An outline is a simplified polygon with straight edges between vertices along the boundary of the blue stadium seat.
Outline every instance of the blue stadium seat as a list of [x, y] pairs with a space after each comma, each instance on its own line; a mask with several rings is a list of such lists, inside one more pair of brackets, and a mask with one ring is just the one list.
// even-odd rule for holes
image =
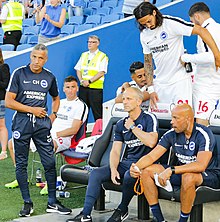
[[86, 24], [94, 24], [94, 26], [96, 26], [100, 24], [101, 22], [101, 16], [99, 15], [91, 15], [87, 17], [85, 23]]
[[26, 35], [22, 35], [20, 40], [19, 43], [22, 44], [26, 44], [28, 39], [28, 36]]
[[35, 24], [35, 19], [31, 18], [26, 18], [28, 19], [24, 19], [22, 25], [24, 27], [28, 27], [36, 25]]
[[28, 39], [27, 43], [32, 45], [33, 46], [37, 44], [38, 44], [38, 35], [30, 35], [28, 38]]
[[101, 7], [102, 3], [101, 1], [92, 1], [88, 3], [88, 7], [86, 8], [91, 8], [96, 9]]
[[40, 27], [38, 26], [31, 26], [29, 27], [24, 27], [23, 34], [26, 35], [38, 35], [39, 33], [39, 31]]
[[3, 44], [5, 45], [0, 45], [0, 47], [2, 50], [3, 51], [14, 51], [15, 46], [12, 44]]
[[96, 13], [96, 15], [101, 15], [102, 16], [109, 15], [111, 11], [111, 8], [107, 7], [100, 7], [102, 8], [97, 8]]
[[33, 46], [30, 44], [21, 44], [23, 45], [18, 45], [16, 49], [16, 51], [20, 51], [31, 47]]
[[3, 43], [3, 35], [0, 35], [0, 45], [4, 44]]
[[109, 1], [104, 1], [103, 3], [103, 7], [108, 7], [113, 9], [114, 8], [118, 6], [118, 1], [116, 0], [113, 0]]
[[102, 18], [101, 24], [112, 23], [110, 22], [116, 21], [120, 19], [120, 16], [117, 14], [112, 14], [104, 16]]
[[74, 33], [74, 25], [64, 25], [61, 29], [61, 36], [64, 37], [68, 35], [70, 35]]
[[3, 36], [4, 34], [4, 32], [2, 28], [0, 26], [0, 36]]
[[79, 25], [83, 24], [84, 20], [84, 16], [73, 16], [69, 18], [68, 26], [69, 25]]
[[113, 8], [111, 12], [113, 14], [117, 14], [120, 16], [120, 20], [122, 18], [124, 18], [124, 13], [122, 11], [122, 7], [120, 6], [116, 6], [118, 7]]
[[76, 26], [74, 32], [75, 33], [79, 33], [79, 32], [87, 30], [92, 28], [95, 26], [92, 24], [81, 24], [83, 25]]
[[92, 15], [93, 15], [94, 11], [94, 9], [90, 8], [84, 8], [83, 13], [83, 15], [87, 17], [87, 16]]
[[159, 7], [163, 5], [167, 4], [171, 2], [171, 0], [159, 0], [161, 1], [157, 1], [155, 5], [157, 6], [155, 7]]

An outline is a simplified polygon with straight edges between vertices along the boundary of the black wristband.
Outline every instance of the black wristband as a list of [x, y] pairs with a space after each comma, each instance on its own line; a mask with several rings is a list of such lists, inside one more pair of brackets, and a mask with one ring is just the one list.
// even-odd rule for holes
[[88, 81], [90, 85], [92, 83], [90, 79]]
[[57, 119], [57, 112], [53, 112], [53, 113]]
[[169, 167], [171, 168], [172, 174], [175, 174], [175, 167], [173, 166]]

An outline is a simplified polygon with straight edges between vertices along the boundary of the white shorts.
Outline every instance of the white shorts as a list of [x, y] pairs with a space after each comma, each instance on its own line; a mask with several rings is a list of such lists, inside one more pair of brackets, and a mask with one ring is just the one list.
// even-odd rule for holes
[[[65, 137], [53, 138], [53, 135], [52, 137], [53, 139], [56, 143], [58, 147], [57, 150], [57, 152], [61, 152], [61, 151], [69, 149], [71, 145], [71, 141], [72, 137]], [[31, 152], [35, 152], [36, 151], [36, 147], [32, 139], [31, 140], [30, 145], [30, 149], [33, 151]]]
[[192, 106], [192, 80], [190, 76], [188, 77], [190, 78], [184, 79], [182, 80], [172, 84], [166, 85], [165, 84], [161, 85], [155, 83], [154, 87], [155, 91], [158, 95], [159, 101], [159, 103], [174, 104], [186, 103]]
[[193, 89], [193, 107], [195, 114], [195, 118], [204, 119], [206, 120], [209, 119], [210, 115], [215, 108], [216, 110], [216, 107], [220, 98], [220, 91], [215, 93], [209, 91], [211, 90], [206, 90], [201, 88], [197, 88], [197, 87]]

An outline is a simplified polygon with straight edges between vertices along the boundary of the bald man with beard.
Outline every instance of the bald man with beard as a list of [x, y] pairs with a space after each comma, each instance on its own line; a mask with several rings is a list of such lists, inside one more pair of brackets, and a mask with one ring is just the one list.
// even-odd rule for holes
[[[172, 129], [165, 133], [155, 148], [148, 154], [143, 157], [135, 164], [133, 163], [130, 169], [130, 175], [135, 178], [141, 176], [144, 188], [144, 193], [156, 221], [161, 222], [165, 220], [161, 211], [158, 199], [158, 190], [156, 184], [155, 186], [154, 174], [157, 173], [159, 182], [164, 187], [169, 179], [171, 184], [176, 186], [180, 186], [181, 190], [180, 198], [181, 200], [181, 212], [179, 222], [186, 222], [190, 214], [196, 194], [196, 187], [201, 186], [199, 185], [208, 186], [214, 188], [220, 188], [220, 182], [217, 176], [220, 174], [220, 170], [217, 166], [217, 156], [214, 150], [216, 149], [214, 136], [209, 128], [194, 122], [194, 114], [192, 108], [187, 104], [182, 104], [174, 107], [172, 111], [172, 121], [171, 119]], [[166, 165], [154, 164], [164, 153], [170, 149], [171, 146], [175, 157], [175, 165]]]

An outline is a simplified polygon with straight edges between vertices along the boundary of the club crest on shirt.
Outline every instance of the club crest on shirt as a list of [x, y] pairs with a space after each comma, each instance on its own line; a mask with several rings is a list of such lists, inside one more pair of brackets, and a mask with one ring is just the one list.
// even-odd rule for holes
[[195, 142], [190, 142], [189, 145], [189, 150], [193, 151], [194, 149], [195, 151]]
[[49, 83], [45, 80], [41, 80], [40, 84], [42, 88], [47, 88], [48, 84]]
[[20, 137], [20, 132], [19, 131], [15, 131], [13, 132], [13, 136], [15, 139], [19, 139]]
[[168, 35], [165, 31], [162, 31], [160, 35], [160, 38], [163, 40], [167, 39]]
[[138, 128], [142, 130], [143, 130], [143, 126], [140, 124], [138, 124], [137, 127]]
[[68, 112], [71, 111], [72, 107], [67, 107], [66, 111]]

